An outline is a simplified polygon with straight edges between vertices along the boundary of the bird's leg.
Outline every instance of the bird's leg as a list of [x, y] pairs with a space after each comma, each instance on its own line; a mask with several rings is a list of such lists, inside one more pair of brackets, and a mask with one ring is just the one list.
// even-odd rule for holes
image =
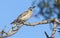
[[24, 24], [25, 21], [24, 20], [20, 20], [19, 22], [18, 20], [18, 23], [13, 25], [12, 30], [14, 31], [18, 30], [20, 24]]
[[16, 25], [12, 27], [13, 32], [14, 31], [17, 31], [19, 28], [19, 23], [16, 24]]
[[14, 28], [13, 27], [13, 31], [17, 31], [18, 30], [18, 26]]
[[15, 23], [12, 27], [12, 30], [18, 25], [16, 24]]
[[[12, 26], [13, 31], [16, 31], [18, 30], [20, 24], [24, 24], [25, 21], [24, 20], [20, 20], [13, 28]], [[14, 29], [15, 29], [16, 30], [14, 30]]]
[[25, 20], [21, 20], [20, 19], [19, 24], [24, 24]]
[[13, 24], [12, 28], [13, 27], [16, 27], [17, 25], [18, 24]]

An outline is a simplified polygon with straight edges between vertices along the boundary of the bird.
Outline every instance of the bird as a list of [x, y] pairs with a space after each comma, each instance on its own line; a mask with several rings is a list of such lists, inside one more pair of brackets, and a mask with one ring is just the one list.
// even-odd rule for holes
[[32, 16], [33, 10], [35, 7], [35, 6], [28, 8], [28, 10], [24, 12], [17, 17], [17, 19], [16, 19], [12, 22], [10, 23], [13, 24], [15, 26], [25, 22], [26, 21]]
[[[12, 27], [8, 32], [8, 36], [14, 35], [24, 24], [24, 22], [25, 22], [32, 16], [34, 8], [36, 7], [34, 6], [30, 6], [32, 7], [29, 7], [27, 11], [22, 12], [22, 14], [20, 14], [13, 22], [9, 23], [14, 25]], [[15, 28], [16, 27], [18, 28]]]

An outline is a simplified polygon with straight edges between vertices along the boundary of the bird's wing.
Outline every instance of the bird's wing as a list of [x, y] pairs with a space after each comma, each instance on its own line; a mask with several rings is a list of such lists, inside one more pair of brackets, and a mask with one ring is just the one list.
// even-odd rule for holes
[[14, 20], [11, 24], [12, 24], [21, 20], [23, 20], [19, 18], [21, 18], [27, 14], [29, 12], [27, 11], [26, 11], [24, 12], [17, 17], [18, 18]]
[[23, 13], [19, 15], [17, 19], [24, 17], [28, 12], [29, 11], [27, 11], [23, 12]]

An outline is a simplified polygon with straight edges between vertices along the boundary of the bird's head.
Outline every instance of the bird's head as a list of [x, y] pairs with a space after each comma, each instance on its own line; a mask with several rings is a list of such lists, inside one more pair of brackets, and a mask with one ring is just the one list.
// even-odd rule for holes
[[34, 6], [32, 7], [30, 7], [29, 10], [32, 11], [34, 11], [32, 10], [36, 7]]

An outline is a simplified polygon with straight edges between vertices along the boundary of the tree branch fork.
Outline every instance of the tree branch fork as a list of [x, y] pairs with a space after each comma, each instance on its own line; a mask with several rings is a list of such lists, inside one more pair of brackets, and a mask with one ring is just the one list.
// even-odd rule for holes
[[[8, 37], [14, 35], [17, 31], [18, 33], [18, 31], [21, 27], [22, 25], [31, 26], [35, 26], [40, 24], [44, 24], [53, 23], [54, 25], [53, 24], [53, 29], [51, 37], [55, 38], [54, 37], [54, 33], [55, 35], [57, 25], [60, 24], [60, 23], [57, 18], [53, 18], [55, 19], [45, 20], [44, 20], [40, 22], [28, 23], [30, 22], [25, 22], [22, 24], [18, 25], [18, 27], [14, 30], [12, 29], [13, 27], [7, 32], [3, 32], [5, 31], [3, 29], [0, 33], [0, 38], [1, 38], [5, 37], [3, 38]], [[4, 37], [3, 34], [6, 34]], [[46, 33], [45, 32], [45, 34], [46, 34]]]

